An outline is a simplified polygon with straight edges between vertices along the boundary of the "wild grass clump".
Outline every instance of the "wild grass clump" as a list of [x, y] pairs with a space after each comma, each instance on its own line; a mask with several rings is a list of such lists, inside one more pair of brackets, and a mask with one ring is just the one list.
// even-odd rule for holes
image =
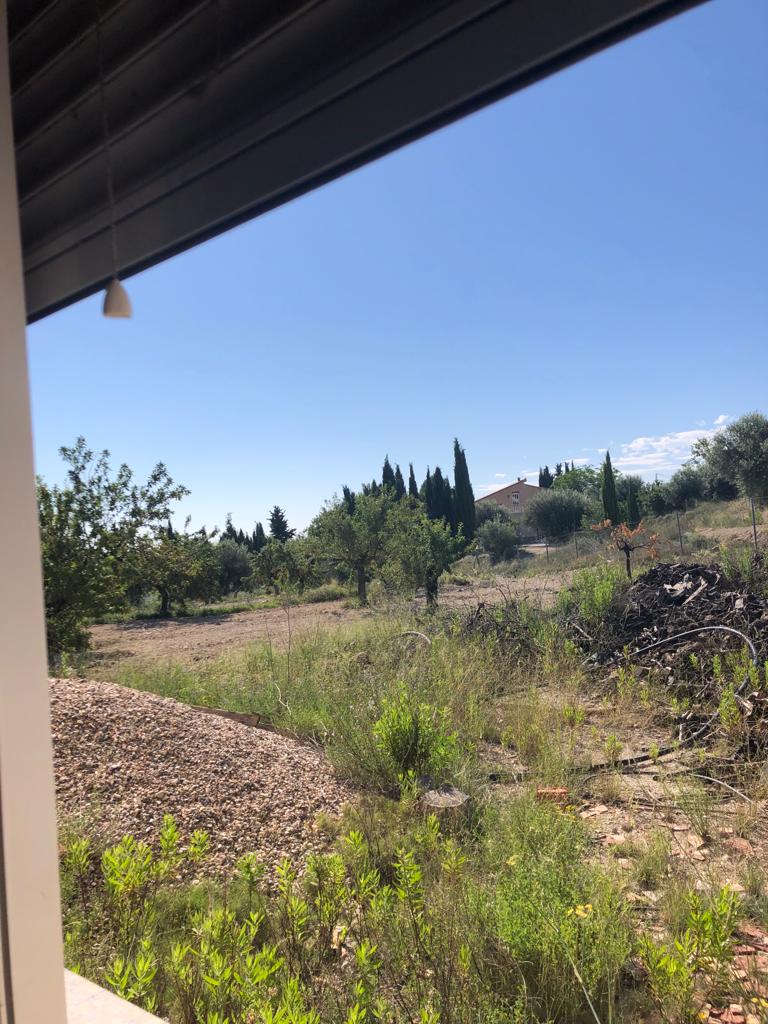
[[[495, 729], [495, 693], [506, 684], [504, 666], [496, 661], [492, 646], [480, 638], [468, 641], [455, 630], [437, 632], [430, 643], [403, 634], [414, 622], [389, 616], [369, 620], [332, 632], [319, 630], [294, 637], [285, 651], [265, 642], [193, 667], [174, 661], [140, 663], [136, 658], [117, 666], [112, 677], [119, 683], [193, 704], [262, 715], [267, 720], [302, 737], [320, 741], [335, 766], [352, 779], [391, 792], [401, 771], [410, 772], [413, 761], [432, 764], [427, 772], [452, 776], [439, 781], [458, 781], [455, 772], [469, 770], [476, 741]], [[418, 734], [418, 749], [409, 749], [409, 732]], [[402, 736], [396, 742], [394, 722], [398, 712]], [[384, 723], [389, 714], [392, 728], [386, 737]], [[427, 757], [422, 746], [428, 741], [432, 752]], [[437, 746], [443, 752], [435, 759]]]
[[592, 567], [583, 569], [577, 572], [570, 587], [562, 591], [558, 598], [558, 609], [562, 614], [569, 615], [576, 614], [589, 628], [598, 629], [603, 625], [606, 615], [617, 597], [627, 586], [626, 576], [618, 565], [611, 563], [603, 563]]

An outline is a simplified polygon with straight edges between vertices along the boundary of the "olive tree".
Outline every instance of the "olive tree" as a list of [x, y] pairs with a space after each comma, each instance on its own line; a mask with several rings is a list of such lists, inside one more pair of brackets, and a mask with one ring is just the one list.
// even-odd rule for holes
[[756, 411], [743, 416], [709, 438], [700, 439], [693, 446], [693, 454], [703, 460], [710, 472], [737, 486], [750, 499], [768, 499], [768, 418]]
[[401, 504], [391, 510], [387, 519], [386, 557], [390, 576], [396, 577], [398, 581], [415, 589], [424, 587], [428, 606], [434, 607], [437, 602], [439, 577], [450, 565], [458, 555], [463, 543], [461, 528], [456, 536], [452, 535], [450, 527], [443, 519], [430, 519], [423, 507]]
[[394, 497], [389, 488], [385, 488], [376, 493], [363, 493], [355, 495], [353, 502], [335, 499], [318, 514], [310, 525], [307, 536], [318, 558], [346, 567], [356, 578], [358, 599], [361, 605], [367, 604], [367, 578], [374, 567], [382, 561], [388, 530], [387, 517], [395, 502]]
[[553, 487], [538, 494], [530, 501], [525, 511], [525, 522], [538, 530], [541, 535], [548, 538], [557, 538], [564, 537], [580, 528], [587, 506], [585, 498], [579, 492], [563, 489], [558, 489]]

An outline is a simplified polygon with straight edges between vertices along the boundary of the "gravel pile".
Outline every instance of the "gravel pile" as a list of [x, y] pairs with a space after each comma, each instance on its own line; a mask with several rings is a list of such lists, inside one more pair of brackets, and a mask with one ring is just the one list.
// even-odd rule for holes
[[213, 715], [201, 713], [176, 701], [110, 684], [77, 679], [51, 679], [51, 706], [57, 795], [60, 817], [84, 820], [87, 832], [102, 840], [115, 841], [128, 833], [151, 841], [156, 836], [164, 813], [173, 814], [183, 835], [199, 827], [210, 833], [213, 869], [229, 868], [243, 853], [255, 851], [270, 868], [286, 857], [295, 863], [326, 845], [312, 824], [320, 811], [335, 815], [353, 794], [337, 777], [321, 753], [292, 739]]

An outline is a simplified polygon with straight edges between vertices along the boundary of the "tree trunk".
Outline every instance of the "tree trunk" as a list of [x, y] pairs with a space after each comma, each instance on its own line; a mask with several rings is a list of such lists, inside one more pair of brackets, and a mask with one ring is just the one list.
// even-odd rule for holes
[[628, 577], [630, 581], [632, 580], [631, 561], [631, 552], [629, 548], [627, 548], [624, 550], [626, 565], [626, 570]]
[[361, 606], [367, 606], [366, 576], [365, 565], [360, 564], [356, 567], [357, 583], [357, 593], [359, 602]]
[[171, 607], [170, 595], [168, 589], [165, 587], [159, 587], [158, 589], [161, 602], [160, 614], [164, 616], [170, 615]]
[[435, 575], [429, 575], [426, 580], [426, 603], [429, 608], [434, 608], [437, 606], [438, 592], [438, 577]]

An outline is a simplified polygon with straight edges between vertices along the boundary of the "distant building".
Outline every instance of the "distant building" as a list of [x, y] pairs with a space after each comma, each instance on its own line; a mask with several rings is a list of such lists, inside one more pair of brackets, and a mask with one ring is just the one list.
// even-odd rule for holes
[[523, 513], [528, 503], [539, 491], [539, 487], [528, 483], [521, 477], [517, 482], [503, 487], [476, 500], [476, 506], [491, 503], [499, 505], [514, 515], [518, 515], [522, 518]]

